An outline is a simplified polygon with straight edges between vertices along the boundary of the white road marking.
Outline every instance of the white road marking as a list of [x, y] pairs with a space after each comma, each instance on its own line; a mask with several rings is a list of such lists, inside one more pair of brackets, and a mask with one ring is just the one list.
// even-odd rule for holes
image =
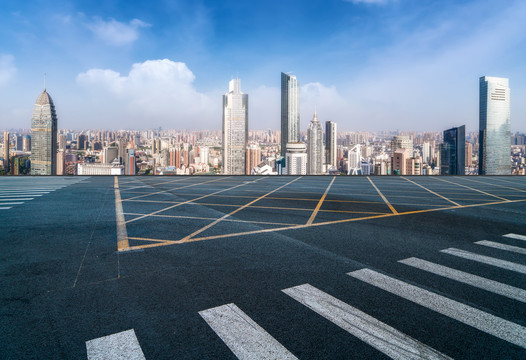
[[0, 200], [0, 205], [17, 205], [25, 203], [23, 202], [2, 202], [2, 200]]
[[526, 290], [518, 288], [479, 276], [454, 269], [413, 257], [408, 259], [400, 260], [399, 262], [428, 272], [454, 280], [494, 293], [516, 300], [526, 303]]
[[201, 316], [231, 350], [238, 359], [251, 359], [255, 360], [262, 359], [298, 359], [240, 309], [235, 304], [231, 303], [199, 312]]
[[0, 207], [0, 210], [6, 210], [11, 209], [11, 207]]
[[478, 262], [483, 263], [505, 269], [521, 273], [526, 274], [526, 266], [519, 264], [503, 260], [474, 253], [454, 248], [447, 248], [449, 249], [440, 250], [441, 252]]
[[526, 236], [524, 235], [522, 235], [510, 233], [502, 236], [506, 237], [520, 240], [522, 240], [526, 241]]
[[352, 277], [356, 278], [408, 300], [444, 315], [513, 344], [526, 348], [526, 328], [518, 324], [506, 320], [480, 310], [418, 287], [390, 277], [372, 270], [366, 268], [348, 273]]
[[0, 199], [2, 199], [8, 197], [12, 198], [19, 197], [29, 197], [27, 196], [35, 197], [39, 197], [43, 195], [37, 194], [22, 194], [18, 195], [16, 194], [12, 194], [10, 195], [0, 195]]
[[296, 300], [351, 334], [390, 357], [394, 359], [451, 359], [451, 358], [418, 341], [369, 315], [308, 284], [302, 285], [282, 290], [282, 291]]
[[21, 200], [26, 201], [32, 200], [34, 199], [33, 197], [29, 198], [25, 197], [26, 198], [4, 198], [0, 199], [0, 201], [23, 201]]
[[474, 243], [476, 244], [494, 248], [498, 249], [517, 253], [522, 254], [526, 254], [526, 248], [519, 247], [490, 241], [484, 240], [480, 241]]
[[87, 354], [88, 360], [145, 360], [145, 358], [135, 333], [133, 329], [91, 340], [86, 342]]

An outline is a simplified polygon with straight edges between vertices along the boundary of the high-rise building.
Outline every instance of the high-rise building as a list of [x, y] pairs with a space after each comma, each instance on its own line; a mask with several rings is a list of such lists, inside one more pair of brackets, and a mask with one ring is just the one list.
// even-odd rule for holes
[[61, 134], [58, 139], [59, 143], [58, 149], [64, 151], [66, 150], [66, 145], [67, 141], [66, 140], [66, 136], [65, 134]]
[[82, 134], [78, 136], [77, 141], [77, 149], [80, 150], [86, 150], [87, 146], [87, 136]]
[[3, 158], [3, 169], [5, 170], [6, 174], [9, 173], [9, 154], [10, 156], [9, 147], [9, 139], [10, 133], [6, 131], [4, 132], [3, 143], [3, 151], [4, 149]]
[[402, 149], [407, 149], [409, 154], [409, 156], [413, 156], [413, 141], [410, 136], [405, 135], [401, 135], [399, 136], [395, 136], [391, 143], [391, 150], [394, 155], [395, 150]]
[[348, 175], [360, 175], [361, 173], [361, 146], [360, 144], [356, 144], [349, 148], [347, 156], [348, 163], [347, 165], [347, 169]]
[[392, 159], [392, 174], [395, 175], [407, 175], [407, 159], [412, 158], [408, 149], [400, 148], [394, 151]]
[[55, 107], [52, 99], [45, 89], [37, 98], [31, 120], [31, 175], [56, 175], [57, 138], [57, 117]]
[[465, 147], [465, 166], [468, 167], [472, 166], [472, 160], [473, 146], [470, 142], [466, 142]]
[[308, 169], [307, 173], [310, 175], [316, 175], [323, 174], [323, 151], [324, 153], [323, 144], [323, 134], [322, 127], [318, 119], [316, 111], [315, 110], [313, 118], [309, 125], [307, 133], [308, 141], [307, 149], [308, 153], [307, 160], [307, 165]]
[[479, 89], [479, 175], [511, 175], [511, 155], [510, 148], [511, 144], [510, 123], [510, 96], [509, 79], [494, 77], [484, 76], [480, 78]]
[[125, 174], [128, 175], [136, 175], [136, 162], [135, 149], [128, 149], [127, 152], [128, 156], [127, 157], [126, 167]]
[[59, 149], [57, 153], [57, 170], [56, 175], [64, 175], [65, 169], [65, 151], [60, 149]]
[[246, 150], [246, 175], [250, 175], [252, 172], [253, 168], [258, 166], [261, 162], [261, 148], [256, 144], [249, 144]]
[[234, 175], [245, 175], [246, 158], [245, 149], [247, 145], [248, 137], [248, 95], [241, 92], [240, 85], [240, 79], [235, 78], [229, 82], [229, 92], [223, 96], [223, 123], [222, 130], [223, 152], [223, 174]]
[[23, 151], [23, 135], [17, 135], [15, 139], [16, 140], [16, 144], [15, 145], [16, 151]]
[[299, 83], [295, 76], [283, 73], [281, 73], [281, 156], [285, 157], [287, 145], [289, 143], [296, 143], [300, 141], [300, 124], [299, 87]]
[[119, 156], [118, 154], [119, 150], [117, 146], [109, 146], [104, 148], [102, 152], [103, 162], [105, 164], [112, 164], [115, 159], [119, 160]]
[[31, 151], [31, 135], [24, 135], [23, 140], [23, 150], [24, 152], [28, 152]]
[[325, 130], [325, 141], [326, 159], [327, 167], [333, 166], [338, 167], [337, 146], [337, 127], [335, 122], [331, 121], [326, 121], [325, 124], [326, 129]]
[[307, 175], [307, 160], [306, 147], [305, 143], [301, 142], [289, 142], [286, 147], [286, 167], [288, 175]]
[[443, 136], [443, 142], [441, 145], [441, 152], [440, 175], [465, 175], [465, 127], [463, 124], [462, 126], [449, 129], [444, 131]]

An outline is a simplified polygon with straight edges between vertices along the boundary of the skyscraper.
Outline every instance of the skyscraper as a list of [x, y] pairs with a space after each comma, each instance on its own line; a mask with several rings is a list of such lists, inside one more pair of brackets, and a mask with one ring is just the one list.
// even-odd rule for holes
[[315, 110], [313, 118], [309, 125], [308, 132], [308, 144], [307, 165], [308, 169], [307, 174], [312, 175], [318, 175], [323, 173], [322, 169], [323, 155], [323, 137], [322, 126], [318, 120], [316, 111]]
[[286, 163], [287, 175], [307, 175], [307, 160], [306, 147], [305, 143], [301, 142], [288, 142], [286, 149]]
[[9, 137], [10, 133], [6, 131], [4, 133], [3, 141], [4, 139], [3, 146], [4, 151], [3, 156], [3, 169], [5, 170], [6, 174], [9, 173]]
[[246, 175], [250, 175], [253, 168], [257, 166], [261, 163], [261, 149], [259, 145], [255, 144], [249, 144], [246, 150]]
[[223, 153], [223, 174], [234, 175], [245, 175], [246, 155], [245, 150], [248, 139], [248, 95], [241, 92], [240, 87], [240, 79], [235, 78], [229, 82], [229, 92], [223, 96], [223, 125], [222, 129]]
[[37, 98], [31, 120], [31, 175], [56, 175], [57, 138], [57, 117], [54, 104], [50, 96], [45, 89]]
[[288, 142], [296, 143], [300, 141], [300, 124], [299, 91], [299, 83], [295, 76], [283, 73], [281, 73], [281, 156], [285, 157], [287, 144]]
[[462, 126], [449, 129], [444, 131], [443, 136], [443, 143], [441, 144], [440, 169], [440, 175], [465, 175], [465, 127], [463, 124]]
[[337, 127], [335, 122], [331, 121], [326, 121], [325, 124], [326, 128], [325, 133], [326, 131], [325, 137], [326, 137], [325, 141], [326, 159], [327, 167], [332, 167], [330, 166], [338, 167], [337, 148]]
[[480, 78], [479, 89], [479, 175], [511, 175], [511, 161], [510, 148], [511, 144], [510, 133], [510, 96], [509, 79], [503, 78], [484, 76]]

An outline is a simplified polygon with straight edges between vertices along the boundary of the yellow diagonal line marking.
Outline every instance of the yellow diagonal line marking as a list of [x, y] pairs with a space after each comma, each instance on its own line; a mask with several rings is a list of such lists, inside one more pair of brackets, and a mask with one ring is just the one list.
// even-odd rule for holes
[[[160, 213], [173, 208], [199, 200], [210, 196], [219, 193], [231, 190], [241, 186], [245, 186], [251, 182], [245, 182], [232, 187], [220, 190], [211, 194], [209, 194], [196, 198], [179, 203], [151, 213], [142, 216], [126, 221], [126, 223], [134, 222], [134, 221], [153, 215]], [[261, 180], [265, 178], [263, 177], [253, 181], [254, 182], [260, 181]]]
[[511, 187], [504, 186], [491, 183], [479, 181], [478, 180], [470, 179], [463, 177], [461, 177], [461, 179], [474, 182], [481, 183], [487, 185], [489, 185], [502, 188], [514, 190], [520, 192], [526, 192], [526, 190], [519, 189]]
[[150, 193], [125, 199], [123, 201], [135, 199], [144, 197], [159, 194], [161, 193], [172, 192], [170, 191], [186, 188], [208, 183], [212, 182], [225, 180], [227, 178], [220, 178], [218, 179], [217, 179], [201, 182], [188, 185], [180, 187], [177, 187], [166, 190]]
[[396, 210], [390, 203], [387, 199], [373, 182], [368, 175], [367, 178], [372, 185], [376, 190], [380, 196], [388, 206], [390, 208], [394, 215], [397, 215], [398, 213]]
[[416, 185], [433, 194], [453, 204], [457, 206], [459, 206], [461, 205], [451, 200], [446, 197], [435, 192], [422, 185], [415, 182], [403, 176], [402, 177], [402, 178]]
[[508, 199], [503, 198], [474, 188], [456, 183], [448, 180], [442, 179], [438, 177], [433, 177], [433, 178], [438, 180], [456, 185], [462, 187], [478, 192], [486, 195], [494, 197], [501, 200], [508, 201]]
[[296, 181], [303, 177], [300, 176], [285, 184], [267, 193], [248, 203], [229, 213], [218, 219], [206, 226], [196, 231], [182, 239], [182, 241], [186, 241], [190, 239], [194, 236], [210, 228], [223, 220], [253, 204], [258, 201], [275, 192]]
[[326, 196], [330, 189], [336, 177], [334, 176], [325, 191], [323, 195], [319, 201], [315, 209], [311, 215], [308, 221], [307, 220], [307, 225], [308, 225], [312, 224], [318, 213], [324, 201]]
[[[276, 225], [285, 226], [292, 226], [298, 224], [286, 223], [267, 222], [261, 221], [242, 220], [238, 219], [225, 219], [222, 221], [232, 222], [236, 222], [254, 224]], [[184, 219], [207, 220], [217, 220], [217, 218], [203, 217], [190, 216], [174, 215], [160, 215], [151, 215], [149, 216], [156, 217], [173, 218]], [[135, 213], [125, 213], [125, 215], [139, 216], [145, 214]]]
[[116, 214], [117, 228], [117, 239], [118, 251], [122, 251], [130, 247], [129, 246], [125, 220], [123, 212], [122, 203], [120, 193], [119, 185], [118, 176], [115, 176], [114, 179], [115, 203]]

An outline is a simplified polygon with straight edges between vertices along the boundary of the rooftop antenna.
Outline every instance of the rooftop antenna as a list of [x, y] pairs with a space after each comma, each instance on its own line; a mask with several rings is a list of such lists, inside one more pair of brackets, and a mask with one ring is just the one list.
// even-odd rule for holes
[[46, 73], [44, 73], [44, 91], [46, 91]]

